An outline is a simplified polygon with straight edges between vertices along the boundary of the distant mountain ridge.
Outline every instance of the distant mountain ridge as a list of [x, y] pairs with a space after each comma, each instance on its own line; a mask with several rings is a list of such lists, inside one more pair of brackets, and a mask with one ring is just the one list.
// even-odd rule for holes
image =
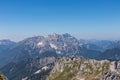
[[114, 48], [118, 46], [119, 45], [118, 42], [120, 41], [116, 41], [102, 40], [82, 40], [81, 38], [80, 42], [82, 42], [84, 47], [88, 48], [86, 49], [96, 50], [104, 52], [105, 50]]
[[12, 46], [16, 44], [15, 42], [8, 40], [0, 40], [0, 66], [1, 66], [6, 63], [4, 61], [5, 57], [9, 54], [6, 54], [6, 53]]
[[15, 44], [10, 46], [11, 47], [6, 50], [7, 51], [2, 52], [5, 54], [4, 59], [1, 63], [8, 63], [12, 61], [19, 61], [23, 60], [27, 58], [31, 58], [37, 56], [38, 56], [43, 53], [49, 51], [56, 52], [57, 54], [66, 55], [70, 55], [78, 53], [82, 53], [81, 50], [82, 52], [82, 47], [79, 46], [79, 41], [74, 37], [73, 37], [69, 34], [68, 33], [60, 35], [55, 33], [53, 34], [46, 36], [48, 37], [40, 36], [39, 36], [28, 38], [19, 42]]
[[116, 48], [106, 50], [106, 51], [100, 54], [97, 58], [99, 60], [106, 60], [104, 59], [113, 60], [111, 61], [118, 60], [116, 61], [120, 60], [120, 48], [116, 47]]
[[0, 55], [1, 53], [1, 52], [6, 50], [15, 44], [15, 42], [8, 40], [0, 40]]
[[[0, 65], [4, 65], [12, 61], [17, 61], [15, 62], [23, 60], [27, 58], [30, 58], [38, 56], [45, 52], [54, 52], [61, 55], [78, 55], [83, 56], [87, 58], [93, 58], [98, 56], [101, 52], [101, 51], [105, 51], [106, 49], [110, 49], [116, 47], [117, 45], [117, 43], [113, 41], [101, 40], [103, 41], [97, 40], [92, 40], [94, 41], [90, 40], [91, 41], [85, 40], [79, 40], [76, 38], [67, 33], [63, 34], [59, 35], [61, 34], [52, 33], [54, 34], [51, 34], [45, 37], [43, 36], [39, 36], [27, 38], [17, 43], [13, 42], [9, 40], [4, 40], [2, 41], [1, 39], [0, 43], [3, 44], [8, 47], [9, 48], [7, 48], [3, 51], [0, 50], [0, 52], [3, 56], [2, 58], [0, 57], [1, 60]], [[2, 48], [2, 47], [0, 48], [1, 50]], [[5, 58], [4, 59], [4, 60], [1, 59]]]

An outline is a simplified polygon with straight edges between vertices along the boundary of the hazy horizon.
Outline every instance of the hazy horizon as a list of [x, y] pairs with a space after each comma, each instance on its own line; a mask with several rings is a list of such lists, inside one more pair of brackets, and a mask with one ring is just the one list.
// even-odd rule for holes
[[[25, 36], [23, 37], [23, 36], [19, 36], [18, 38], [16, 37], [9, 38], [9, 36], [5, 38], [2, 38], [0, 40], [10, 40], [15, 42], [18, 42], [28, 38], [32, 38], [32, 37], [44, 36], [44, 37], [47, 37], [48, 35], [52, 35], [53, 33], [49, 33], [50, 34], [32, 35], [32, 36]], [[67, 33], [76, 38], [79, 40], [81, 39], [81, 40], [109, 40], [110, 41], [120, 40], [119, 38], [118, 39], [110, 38], [107, 39], [107, 38], [100, 38], [99, 36], [98, 38], [92, 38], [88, 36], [84, 36], [83, 38], [82, 36], [79, 35], [73, 35], [73, 34]], [[66, 33], [56, 33], [56, 34], [59, 34], [59, 35], [66, 34]], [[55, 33], [55, 32], [54, 32]]]
[[119, 6], [120, 2], [119, 0], [34, 0], [36, 1], [30, 0], [1, 0], [0, 3], [0, 40], [3, 39], [10, 39], [15, 41], [19, 41], [24, 39], [25, 38], [35, 36], [43, 35], [43, 36], [48, 34], [55, 33], [61, 34], [65, 33], [69, 33], [74, 36], [80, 39], [96, 39], [115, 40], [119, 40], [120, 38], [120, 4]]

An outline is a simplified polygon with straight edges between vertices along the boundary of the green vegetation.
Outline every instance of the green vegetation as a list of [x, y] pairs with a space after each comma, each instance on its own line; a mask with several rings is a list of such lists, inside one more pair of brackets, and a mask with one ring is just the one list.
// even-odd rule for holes
[[66, 67], [63, 72], [59, 73], [61, 72], [57, 72], [54, 74], [53, 75], [49, 80], [70, 80], [75, 76], [74, 72], [71, 71], [71, 68]]
[[94, 78], [96, 79], [91, 79], [94, 80], [101, 80], [98, 78]]
[[105, 62], [102, 68], [102, 72], [105, 71], [107, 71], [109, 68], [109, 63]]

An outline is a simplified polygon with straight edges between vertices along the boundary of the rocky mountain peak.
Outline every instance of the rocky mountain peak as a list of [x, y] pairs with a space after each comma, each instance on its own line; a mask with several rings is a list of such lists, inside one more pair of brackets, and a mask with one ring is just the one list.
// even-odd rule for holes
[[56, 33], [53, 33], [47, 36], [50, 38], [58, 38], [60, 35]]
[[61, 35], [66, 38], [67, 37], [72, 37], [71, 34], [67, 33]]
[[0, 45], [11, 45], [16, 43], [10, 40], [6, 39], [4, 40], [0, 40]]

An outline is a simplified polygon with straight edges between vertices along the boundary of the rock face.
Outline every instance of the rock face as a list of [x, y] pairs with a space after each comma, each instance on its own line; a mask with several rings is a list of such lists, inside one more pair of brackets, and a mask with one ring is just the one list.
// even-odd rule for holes
[[114, 72], [111, 72], [107, 71], [109, 72], [104, 72], [101, 78], [101, 80], [120, 80], [120, 76]]
[[56, 64], [50, 74], [48, 78], [47, 76], [47, 80], [120, 80], [120, 61], [115, 61], [111, 62], [107, 60], [97, 61], [98, 60], [89, 59], [85, 59], [81, 57], [65, 57], [61, 59], [56, 63]]
[[0, 72], [0, 80], [8, 80], [7, 77], [6, 77], [2, 74]]
[[79, 42], [75, 37], [74, 37], [69, 34], [64, 34], [60, 35], [55, 33], [50, 35], [49, 35], [46, 37], [40, 36], [28, 38], [16, 44], [13, 48], [13, 49], [17, 48], [16, 49], [21, 47], [21, 49], [28, 51], [26, 50], [30, 50], [28, 52], [30, 55], [35, 54], [33, 51], [36, 51], [36, 54], [40, 54], [47, 51], [54, 51], [58, 54], [65, 54], [63, 53], [68, 54], [68, 53], [71, 54], [80, 53], [81, 47], [80, 49]]

